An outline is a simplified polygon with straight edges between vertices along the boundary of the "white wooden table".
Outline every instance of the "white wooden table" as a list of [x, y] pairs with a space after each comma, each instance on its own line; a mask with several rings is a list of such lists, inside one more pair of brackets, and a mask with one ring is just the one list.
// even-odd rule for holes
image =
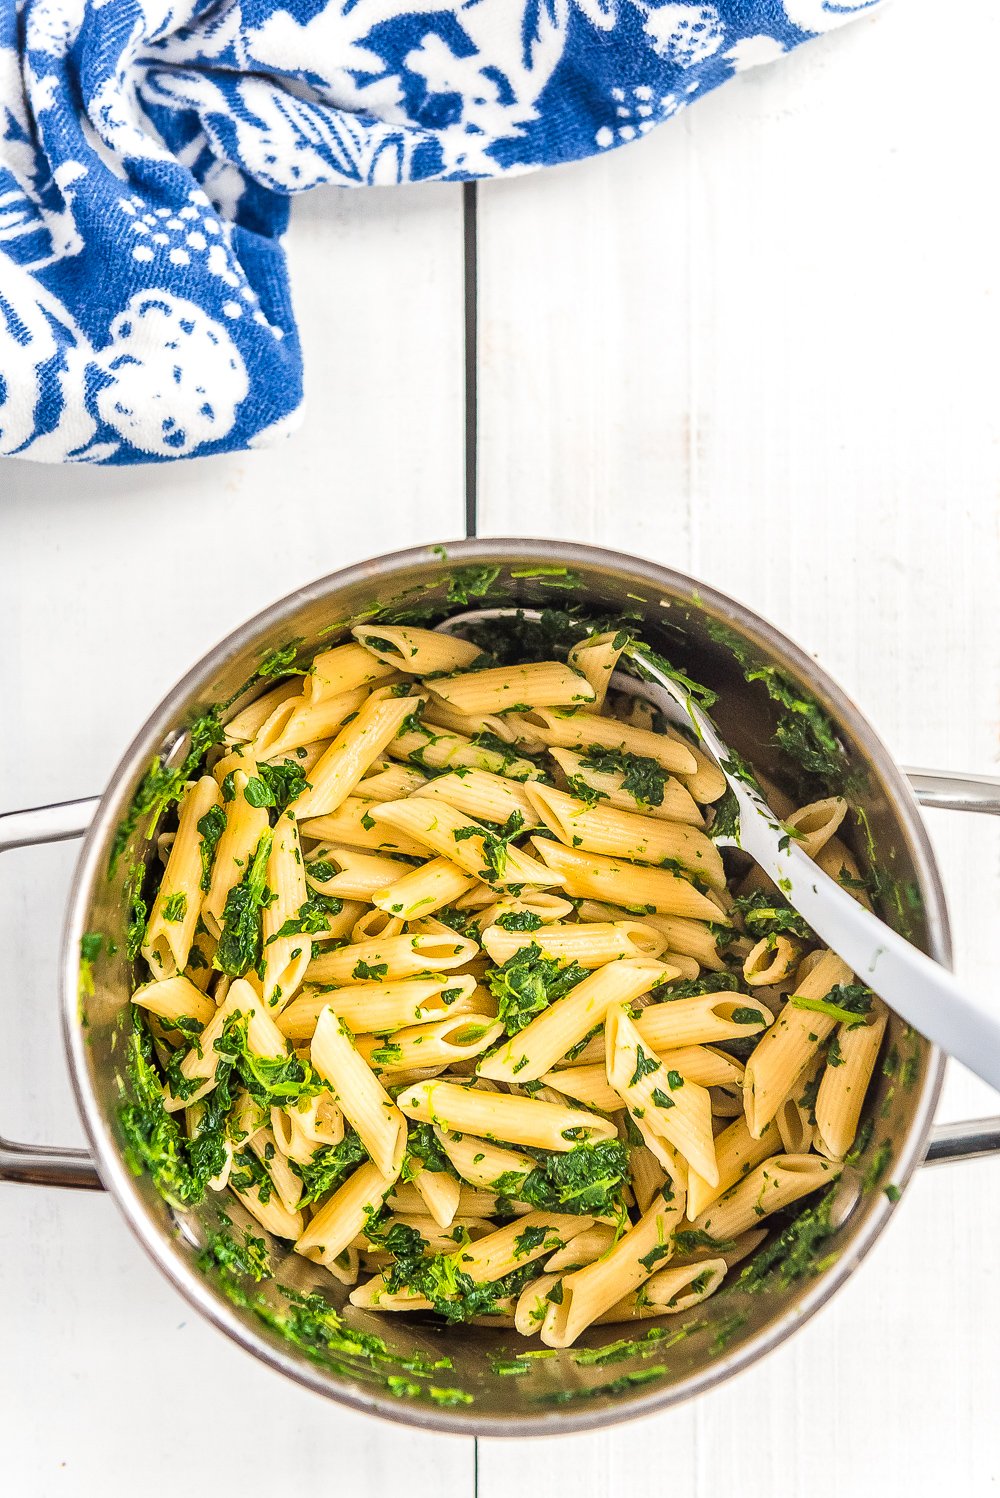
[[[903, 762], [993, 769], [1000, 711], [1000, 502], [1000, 227], [994, 182], [1000, 14], [985, 0], [905, 1], [733, 83], [640, 144], [578, 167], [478, 189], [478, 526], [482, 534], [575, 536], [686, 568], [745, 599], [813, 651], [857, 699]], [[783, 1495], [986, 1494], [999, 1479], [1000, 1161], [921, 1176], [885, 1237], [833, 1305], [765, 1364], [693, 1406], [604, 1434], [521, 1445], [425, 1436], [344, 1411], [280, 1380], [200, 1322], [143, 1258], [105, 1198], [8, 1187], [0, 1192], [0, 1428], [4, 1489], [32, 1498], [175, 1494], [179, 1482], [352, 1495], [401, 1486], [409, 1498], [619, 1493]], [[315, 196], [297, 206], [290, 240], [311, 404], [305, 428], [279, 451], [127, 472], [0, 465], [1, 808], [96, 792], [134, 728], [192, 659], [247, 615], [306, 579], [381, 550], [464, 534], [467, 495], [463, 197], [460, 187]], [[54, 954], [72, 850], [12, 855], [0, 871], [0, 930], [5, 970], [0, 1130], [66, 1143], [80, 1138], [56, 1035]], [[950, 890], [961, 972], [986, 990], [998, 988], [993, 941], [1000, 888], [995, 830], [932, 822]], [[991, 1111], [987, 1091], [960, 1074], [951, 1077], [944, 1116]]]

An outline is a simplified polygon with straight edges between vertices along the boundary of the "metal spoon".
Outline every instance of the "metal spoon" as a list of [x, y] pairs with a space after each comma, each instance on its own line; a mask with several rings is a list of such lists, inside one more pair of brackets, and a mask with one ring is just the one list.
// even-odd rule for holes
[[[732, 754], [701, 707], [683, 687], [644, 658], [643, 668], [653, 680], [647, 682], [615, 671], [610, 684], [614, 689], [650, 701], [670, 720], [695, 732], [701, 749], [716, 762], [739, 806], [738, 834], [715, 836], [717, 846], [739, 847], [754, 859], [820, 939], [904, 1020], [996, 1089], [1000, 1091], [1000, 1017], [984, 1008], [955, 977], [866, 909], [795, 845], [757, 788], [733, 771], [740, 761]], [[438, 630], [460, 633], [464, 625], [505, 617], [541, 618], [540, 611], [511, 608], [475, 610], [443, 621]]]

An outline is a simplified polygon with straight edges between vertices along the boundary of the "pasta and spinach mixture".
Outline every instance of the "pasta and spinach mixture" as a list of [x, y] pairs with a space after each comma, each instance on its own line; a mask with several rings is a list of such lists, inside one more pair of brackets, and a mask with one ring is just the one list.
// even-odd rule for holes
[[[557, 660], [523, 648], [526, 628], [503, 640], [379, 624], [322, 653], [220, 728], [180, 791], [175, 829], [159, 835], [162, 875], [134, 941], [149, 974], [133, 994], [132, 1062], [139, 1094], [121, 1113], [132, 1159], [178, 1207], [227, 1190], [272, 1234], [343, 1282], [354, 1306], [511, 1327], [554, 1348], [569, 1347], [587, 1326], [669, 1315], [703, 1302], [767, 1235], [767, 1220], [833, 1182], [852, 1147], [887, 1021], [886, 1007], [814, 935], [758, 870], [711, 840], [725, 818], [725, 779], [688, 734], [668, 724], [642, 691], [642, 646], [625, 632], [590, 632]], [[857, 864], [837, 833], [848, 803], [835, 795], [796, 808], [767, 787], [790, 837], [864, 901]]]

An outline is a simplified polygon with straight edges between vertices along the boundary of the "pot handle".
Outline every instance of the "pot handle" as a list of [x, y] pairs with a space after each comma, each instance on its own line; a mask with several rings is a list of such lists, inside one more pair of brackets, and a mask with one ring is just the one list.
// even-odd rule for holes
[[[1000, 778], [962, 772], [908, 769], [906, 773], [915, 797], [922, 807], [965, 812], [975, 812], [1000, 816]], [[934, 1164], [981, 1157], [1000, 1152], [1000, 1116], [934, 1125], [924, 1163]]]
[[[32, 1184], [91, 1189], [104, 1189], [91, 1157], [85, 1150], [23, 1144], [0, 1136], [0, 1179]], [[0, 814], [0, 851], [78, 838], [86, 833], [100, 802], [97, 797]], [[1000, 778], [959, 772], [912, 769], [906, 772], [917, 801], [924, 807], [1000, 815]], [[1000, 1116], [938, 1125], [932, 1130], [925, 1163], [932, 1164], [980, 1157], [1000, 1151]]]
[[[86, 1150], [18, 1143], [0, 1136], [0, 1179], [28, 1184], [93, 1189], [104, 1189], [92, 1158]], [[0, 814], [0, 852], [82, 837], [88, 829], [99, 804], [97, 797]]]

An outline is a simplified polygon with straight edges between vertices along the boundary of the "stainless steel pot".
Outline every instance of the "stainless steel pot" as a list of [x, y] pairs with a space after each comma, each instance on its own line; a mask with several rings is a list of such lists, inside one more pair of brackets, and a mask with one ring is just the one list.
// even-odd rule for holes
[[[894, 1019], [888, 1043], [913, 1056], [910, 1082], [882, 1075], [873, 1089], [871, 1144], [839, 1200], [838, 1230], [823, 1248], [833, 1259], [817, 1276], [774, 1285], [752, 1296], [727, 1289], [695, 1315], [664, 1320], [665, 1335], [601, 1364], [592, 1353], [624, 1335], [642, 1339], [651, 1327], [593, 1329], [577, 1348], [531, 1361], [518, 1377], [497, 1375], [496, 1364], [524, 1347], [512, 1332], [386, 1319], [347, 1307], [345, 1325], [386, 1339], [386, 1354], [348, 1350], [324, 1357], [281, 1331], [289, 1287], [300, 1294], [319, 1288], [339, 1306], [347, 1293], [321, 1269], [279, 1249], [276, 1276], [260, 1285], [235, 1285], [202, 1267], [204, 1246], [219, 1227], [218, 1198], [182, 1215], [126, 1166], [118, 1122], [131, 975], [124, 954], [123, 857], [113, 878], [107, 875], [112, 838], [153, 755], [182, 756], [186, 725], [210, 704], [231, 697], [269, 653], [295, 638], [305, 650], [334, 643], [352, 622], [383, 609], [427, 601], [445, 607], [447, 580], [455, 568], [497, 566], [504, 600], [557, 609], [571, 600], [597, 612], [641, 611], [644, 636], [721, 692], [719, 715], [725, 737], [763, 769], [773, 768], [771, 709], [761, 688], [748, 689], [718, 637], [720, 624], [816, 699], [838, 726], [870, 828], [878, 863], [908, 894], [913, 939], [940, 962], [951, 964], [951, 941], [944, 893], [916, 804], [1000, 814], [1000, 780], [900, 770], [856, 707], [809, 657], [748, 608], [680, 574], [609, 551], [553, 542], [496, 539], [457, 542], [446, 550], [420, 548], [353, 566], [298, 591], [250, 621], [206, 655], [164, 700], [129, 746], [103, 797], [0, 816], [0, 849], [85, 836], [63, 938], [63, 1019], [66, 1050], [92, 1152], [44, 1148], [0, 1140], [0, 1178], [27, 1184], [107, 1188], [145, 1249], [194, 1307], [257, 1357], [309, 1387], [349, 1405], [428, 1428], [467, 1434], [519, 1435], [591, 1428], [674, 1404], [717, 1384], [776, 1346], [836, 1291], [872, 1245], [894, 1207], [882, 1190], [859, 1191], [857, 1178], [877, 1150], [892, 1161], [885, 1178], [902, 1191], [917, 1164], [991, 1153], [1000, 1147], [1000, 1118], [933, 1128], [945, 1057]], [[78, 993], [80, 937], [95, 929], [113, 938], [118, 950], [97, 963], [93, 994]], [[140, 826], [130, 846], [145, 857], [150, 829]], [[226, 1200], [237, 1229], [244, 1224], [238, 1204]], [[450, 1365], [426, 1371], [444, 1356]]]

